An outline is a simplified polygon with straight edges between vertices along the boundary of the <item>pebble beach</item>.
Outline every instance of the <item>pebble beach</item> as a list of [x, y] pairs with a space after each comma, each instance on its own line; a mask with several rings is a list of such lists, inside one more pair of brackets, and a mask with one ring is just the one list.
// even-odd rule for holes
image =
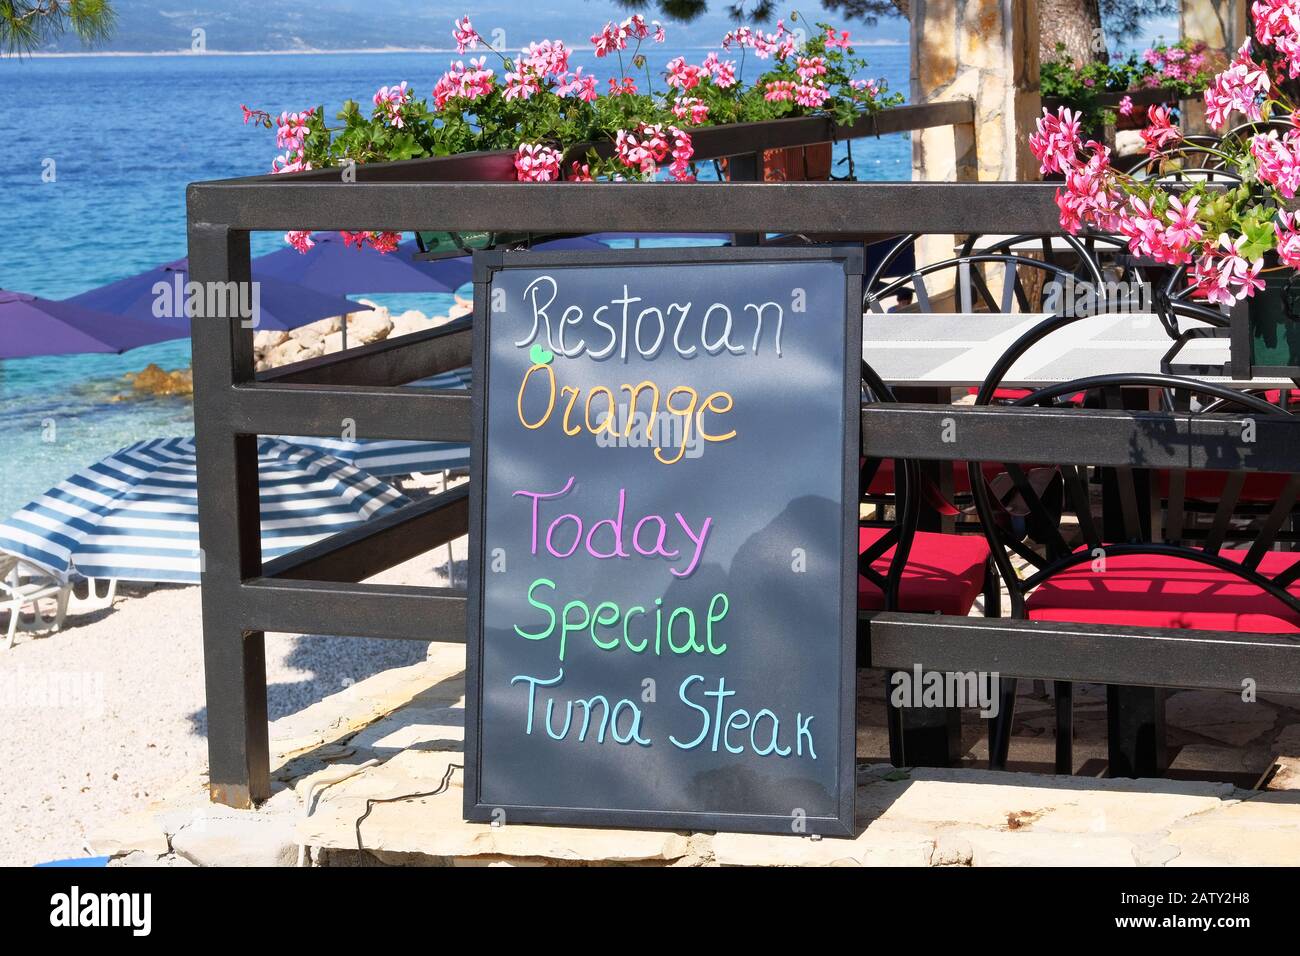
[[[0, 651], [0, 708], [7, 731], [0, 737], [0, 802], [7, 824], [0, 832], [0, 865], [25, 865], [86, 855], [86, 835], [150, 804], [206, 764], [206, 722], [199, 586], [121, 586], [111, 608], [69, 615], [61, 632], [19, 633], [13, 648]], [[427, 642], [276, 634], [265, 635], [269, 720], [281, 718], [382, 670], [425, 660]], [[372, 580], [387, 584], [447, 584], [445, 546], [389, 570]], [[457, 543], [453, 559], [464, 559], [464, 543]], [[421, 488], [409, 483], [403, 490], [418, 495]]]

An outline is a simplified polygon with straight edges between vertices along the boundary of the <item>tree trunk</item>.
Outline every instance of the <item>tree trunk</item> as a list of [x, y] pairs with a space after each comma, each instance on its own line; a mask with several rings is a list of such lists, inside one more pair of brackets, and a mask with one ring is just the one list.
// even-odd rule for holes
[[1101, 24], [1098, 0], [1039, 0], [1040, 18], [1040, 61], [1045, 62], [1057, 60], [1056, 44], [1064, 44], [1066, 55], [1078, 65], [1102, 58], [1106, 52], [1105, 36]]

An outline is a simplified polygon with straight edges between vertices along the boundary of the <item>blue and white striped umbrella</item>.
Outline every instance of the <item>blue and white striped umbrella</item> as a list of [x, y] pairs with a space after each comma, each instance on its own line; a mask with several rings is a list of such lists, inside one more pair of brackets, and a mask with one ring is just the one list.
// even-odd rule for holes
[[[0, 524], [0, 547], [59, 574], [132, 581], [198, 583], [200, 568], [196, 471], [194, 439], [186, 438], [151, 439], [130, 445], [68, 478]], [[317, 450], [296, 447], [271, 438], [258, 439], [258, 457], [263, 558], [268, 559], [288, 553], [406, 504], [408, 499], [385, 482]]]
[[[289, 436], [282, 439], [286, 442], [318, 450], [347, 462], [371, 474], [386, 478], [408, 475], [418, 472], [431, 472], [467, 468], [470, 461], [470, 447], [465, 443], [409, 440], [369, 439], [351, 439], [305, 436]], [[471, 369], [464, 367], [410, 383], [415, 386], [437, 389], [469, 389], [471, 382]]]

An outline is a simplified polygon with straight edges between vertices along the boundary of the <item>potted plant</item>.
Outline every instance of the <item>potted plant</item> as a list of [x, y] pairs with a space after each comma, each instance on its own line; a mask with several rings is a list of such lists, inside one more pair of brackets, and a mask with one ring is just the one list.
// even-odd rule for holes
[[1065, 106], [1080, 114], [1087, 137], [1102, 141], [1106, 126], [1135, 127], [1141, 123], [1134, 115], [1133, 102], [1127, 94], [1139, 90], [1160, 89], [1181, 100], [1204, 92], [1213, 74], [1214, 58], [1203, 41], [1182, 40], [1174, 44], [1158, 44], [1120, 61], [1101, 60], [1078, 64], [1067, 56], [1065, 44], [1058, 44], [1056, 59], [1042, 63], [1040, 70], [1040, 93], [1053, 108]]
[[[358, 163], [473, 154], [484, 157], [474, 177], [548, 183], [560, 179], [588, 182], [650, 179], [663, 174], [679, 182], [694, 179], [692, 131], [700, 127], [736, 123], [775, 122], [794, 117], [826, 116], [839, 125], [903, 100], [880, 81], [860, 76], [868, 63], [854, 53], [848, 33], [822, 23], [808, 40], [779, 22], [771, 34], [744, 26], [728, 33], [720, 47], [695, 64], [680, 56], [670, 61], [657, 82], [641, 47], [665, 42], [664, 27], [637, 14], [591, 35], [596, 56], [619, 64], [604, 90], [582, 67], [570, 68], [571, 51], [560, 41], [532, 42], [515, 57], [490, 45], [466, 16], [455, 22], [452, 35], [460, 55], [434, 84], [431, 100], [417, 98], [407, 82], [379, 88], [368, 111], [349, 100], [330, 125], [321, 107], [277, 116], [244, 107], [244, 121], [275, 129], [280, 151], [271, 171], [281, 173]], [[769, 172], [791, 178], [829, 176], [830, 143], [807, 150], [780, 151], [766, 162]], [[432, 229], [420, 235], [425, 248], [447, 252], [489, 246], [518, 238], [499, 234], [454, 235]], [[389, 251], [397, 242], [389, 233], [347, 233], [348, 242]], [[289, 232], [285, 239], [304, 252], [312, 241], [306, 232]], [[744, 79], [747, 66], [759, 74], [751, 82]]]
[[[1295, 278], [1300, 262], [1300, 222], [1290, 205], [1300, 187], [1300, 115], [1281, 87], [1287, 77], [1300, 74], [1300, 31], [1291, 22], [1285, 0], [1261, 0], [1252, 6], [1256, 41], [1247, 40], [1224, 70], [1215, 76], [1204, 93], [1207, 121], [1217, 131], [1241, 122], [1259, 125], [1211, 144], [1186, 142], [1164, 106], [1149, 108], [1150, 125], [1141, 132], [1144, 147], [1156, 167], [1179, 162], [1174, 153], [1207, 153], [1218, 165], [1240, 177], [1240, 185], [1187, 180], [1172, 188], [1153, 177], [1138, 180], [1111, 167], [1109, 149], [1096, 141], [1085, 142], [1079, 116], [1063, 106], [1055, 116], [1046, 110], [1029, 142], [1043, 172], [1063, 174], [1065, 182], [1056, 195], [1062, 226], [1073, 233], [1090, 228], [1127, 237], [1131, 252], [1159, 263], [1185, 267], [1191, 295], [1226, 309], [1242, 301], [1248, 308], [1232, 309], [1232, 371], [1240, 379], [1259, 372], [1300, 376], [1300, 285]], [[1282, 129], [1263, 125], [1276, 118], [1292, 121]]]

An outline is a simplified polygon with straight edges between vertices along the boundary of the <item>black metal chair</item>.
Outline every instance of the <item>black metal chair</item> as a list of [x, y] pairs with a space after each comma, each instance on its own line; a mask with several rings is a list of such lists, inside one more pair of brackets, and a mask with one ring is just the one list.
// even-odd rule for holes
[[[885, 303], [896, 299], [900, 292], [911, 293], [920, 312], [939, 312], [937, 297], [952, 298], [953, 311], [962, 313], [985, 312], [1002, 314], [1043, 311], [1043, 290], [1049, 282], [1067, 283], [1081, 279], [1101, 288], [1105, 283], [1094, 257], [1076, 237], [1067, 237], [1071, 253], [1069, 266], [1055, 261], [1055, 256], [1039, 259], [1002, 250], [964, 252], [954, 257], [914, 268], [896, 276], [896, 263], [905, 256], [915, 256], [914, 245], [918, 235], [901, 237], [870, 273], [864, 285], [863, 311], [885, 312]], [[992, 267], [1003, 268], [1002, 287], [996, 296], [985, 273]], [[1026, 240], [1030, 237], [1013, 237], [1017, 240]], [[938, 294], [931, 295], [931, 285]], [[1032, 276], [1036, 281], [1025, 282]]]
[[[872, 292], [877, 277], [885, 273], [897, 255], [909, 249], [908, 243], [915, 237], [904, 237], [881, 263], [865, 287], [864, 312], [883, 313], [885, 303], [895, 300], [902, 291], [914, 294], [917, 312], [930, 314], [942, 311], [927, 290], [931, 286], [951, 290], [952, 304], [959, 313], [985, 312], [990, 314], [1035, 313], [1043, 311], [1043, 291], [1051, 283], [1065, 285], [1078, 277], [1078, 268], [1004, 252], [974, 253], [922, 266], [905, 275], [884, 282]], [[937, 476], [922, 471], [922, 492], [927, 506], [947, 518], [955, 519], [957, 529], [979, 534], [975, 521], [967, 520], [974, 511], [964, 462], [943, 463]], [[865, 500], [874, 501], [892, 494], [892, 473], [887, 465], [880, 468], [869, 483], [863, 485]], [[1095, 262], [1080, 243], [1076, 250], [1088, 281], [1100, 283], [1100, 273]], [[995, 294], [982, 272], [988, 265], [1002, 268], [1002, 288]], [[1023, 389], [1000, 389], [994, 398], [1008, 402], [1025, 394]], [[899, 322], [906, 321], [908, 313], [899, 313]], [[951, 477], [941, 469], [951, 469]]]
[[[916, 461], [894, 460], [892, 495], [871, 497], [877, 517], [859, 521], [859, 559], [858, 610], [899, 610], [918, 613], [969, 615], [979, 594], [984, 596], [984, 614], [997, 617], [1000, 612], [1000, 590], [989, 560], [987, 542], [981, 537], [918, 530], [920, 507], [927, 490]], [[891, 762], [898, 766], [947, 763], [951, 733], [955, 732], [959, 743], [960, 715], [954, 708], [938, 713], [915, 707], [898, 708], [886, 701]], [[893, 393], [865, 361], [862, 365], [864, 398], [871, 401], [894, 402]], [[861, 458], [860, 485], [864, 495], [874, 482], [881, 460]], [[868, 622], [859, 625], [858, 651], [860, 667], [869, 664]]]
[[1046, 262], [1069, 269], [1080, 279], [1091, 281], [1092, 271], [1088, 266], [1089, 261], [1096, 266], [1096, 272], [1103, 280], [1123, 284], [1148, 281], [1145, 268], [1129, 250], [1127, 241], [1119, 236], [1096, 233], [1084, 233], [1080, 235], [1023, 235], [996, 237], [976, 235], [968, 236], [959, 249], [959, 255], [986, 254], [1026, 254], [1032, 252]]
[[1189, 134], [1165, 151], [1155, 156], [1142, 154], [1140, 159], [1127, 165], [1128, 175], [1155, 183], [1174, 185], [1192, 182], [1207, 182], [1234, 185], [1241, 183], [1241, 176], [1225, 167], [1223, 160], [1214, 151], [1231, 132], [1222, 137], [1206, 134]]
[[[1246, 471], [1230, 469], [1208, 533], [1193, 544], [1186, 533], [1187, 478], [1203, 469], [1170, 469], [1163, 509], [1152, 506], [1160, 473], [1137, 463], [1116, 467], [1098, 467], [1082, 441], [1075, 459], [1035, 470], [1018, 463], [998, 463], [998, 481], [981, 480], [987, 463], [969, 463], [976, 507], [990, 544], [993, 561], [1010, 594], [1010, 617], [1020, 619], [1227, 631], [1300, 632], [1300, 554], [1274, 550], [1278, 530], [1289, 517], [1300, 491], [1300, 475], [1288, 475], [1276, 502], [1249, 535], [1236, 522]], [[1154, 394], [1160, 407], [1198, 409], [1198, 415], [1229, 411], [1251, 415], [1286, 416], [1286, 412], [1257, 397], [1217, 385], [1160, 374], [1099, 375], [1038, 389], [1013, 404], [1064, 408], [1066, 399], [1084, 391], [1092, 408], [1125, 409], [1148, 406]], [[999, 713], [990, 729], [990, 764], [997, 769], [1006, 766], [1015, 704], [1016, 680], [1003, 678]], [[1057, 773], [1073, 773], [1071, 683], [1055, 681]], [[977, 403], [985, 404], [1016, 356], [1008, 355], [982, 387]], [[1226, 543], [1249, 541], [1244, 549], [1228, 549]]]

